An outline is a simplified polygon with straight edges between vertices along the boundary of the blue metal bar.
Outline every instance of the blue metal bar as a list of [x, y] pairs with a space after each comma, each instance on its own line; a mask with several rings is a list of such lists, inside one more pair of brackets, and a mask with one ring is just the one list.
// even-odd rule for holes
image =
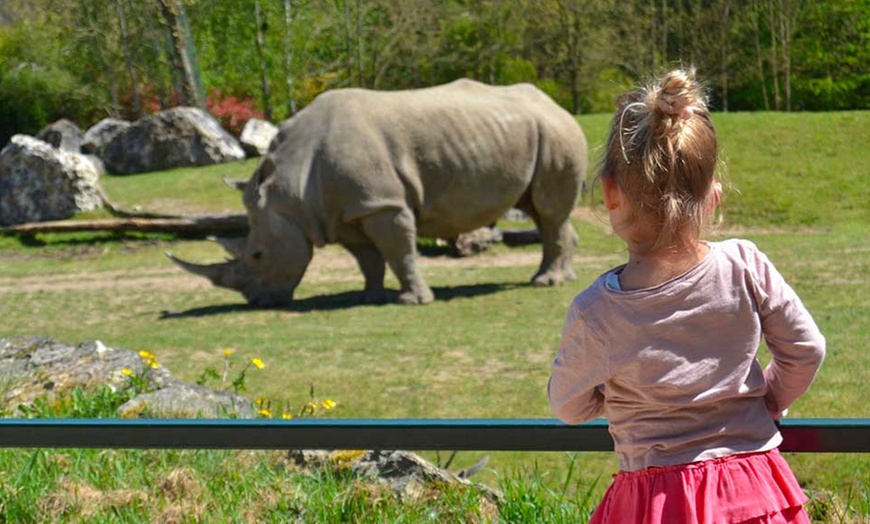
[[[0, 419], [0, 448], [165, 448], [188, 449], [378, 449], [528, 451], [611, 451], [613, 447], [606, 420], [600, 419], [580, 425], [570, 426], [552, 419], [308, 419], [286, 420], [256, 419], [250, 420], [228, 419]], [[780, 427], [784, 440], [780, 450], [798, 452], [870, 452], [870, 419], [794, 419], [781, 421]]]

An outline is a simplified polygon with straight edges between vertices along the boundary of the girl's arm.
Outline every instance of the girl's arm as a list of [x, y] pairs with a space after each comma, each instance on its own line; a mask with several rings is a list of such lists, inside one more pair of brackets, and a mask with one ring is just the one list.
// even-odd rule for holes
[[755, 251], [755, 267], [760, 294], [759, 310], [763, 335], [773, 357], [764, 374], [767, 390], [765, 399], [768, 409], [775, 418], [779, 418], [790, 405], [809, 388], [825, 356], [826, 348], [825, 340], [812, 317], [793, 290], [763, 253]]
[[556, 417], [569, 424], [576, 424], [590, 420], [601, 415], [604, 405], [603, 385], [607, 376], [607, 363], [602, 350], [602, 345], [577, 308], [576, 304], [572, 304], [567, 316], [557, 356], [551, 367], [551, 374], [548, 385], [548, 395], [552, 413]]

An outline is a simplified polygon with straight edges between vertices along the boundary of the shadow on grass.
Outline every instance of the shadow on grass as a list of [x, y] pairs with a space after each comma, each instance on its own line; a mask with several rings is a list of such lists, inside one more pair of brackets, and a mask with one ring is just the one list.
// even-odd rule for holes
[[[368, 304], [363, 301], [363, 295], [361, 291], [345, 292], [327, 295], [318, 295], [301, 299], [295, 300], [288, 306], [274, 310], [302, 313], [306, 312], [338, 310], [367, 306], [389, 305], [395, 303], [399, 293], [397, 290], [387, 290], [387, 300], [380, 304]], [[434, 287], [433, 291], [436, 301], [448, 301], [459, 298], [468, 298], [527, 287], [532, 284], [526, 283], [490, 283], [445, 287]], [[183, 311], [162, 311], [159, 316], [159, 320], [168, 320], [180, 318], [203, 317], [253, 311], [266, 308], [258, 308], [240, 302], [232, 304], [225, 304], [195, 308]]]

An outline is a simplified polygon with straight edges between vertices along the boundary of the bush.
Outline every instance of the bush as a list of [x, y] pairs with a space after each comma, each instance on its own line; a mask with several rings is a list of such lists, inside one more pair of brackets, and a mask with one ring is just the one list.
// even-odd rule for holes
[[818, 78], [795, 78], [793, 86], [793, 100], [797, 101], [795, 109], [818, 111], [829, 111], [851, 109], [870, 109], [870, 74], [863, 74], [836, 80], [830, 77]]
[[32, 63], [22, 63], [15, 66], [0, 76], [0, 144], [5, 144], [14, 134], [21, 133], [34, 135], [46, 125], [61, 118], [67, 118], [77, 123], [88, 122], [98, 114], [102, 105], [99, 97], [90, 89], [78, 83], [70, 73], [60, 70], [51, 70]]
[[120, 112], [123, 119], [130, 121], [136, 120], [142, 116], [152, 114], [167, 108], [180, 106], [181, 96], [178, 91], [173, 89], [168, 95], [168, 100], [163, 100], [167, 95], [162, 96], [158, 93], [158, 89], [154, 83], [148, 82], [140, 88], [139, 94], [141, 115], [138, 115], [135, 108], [133, 90], [128, 91], [119, 97]]
[[254, 108], [255, 102], [249, 97], [239, 98], [216, 89], [210, 92], [206, 99], [207, 107], [209, 111], [221, 124], [225, 129], [237, 137], [240, 136], [245, 125], [251, 118], [257, 118], [261, 119], [264, 117], [262, 112]]

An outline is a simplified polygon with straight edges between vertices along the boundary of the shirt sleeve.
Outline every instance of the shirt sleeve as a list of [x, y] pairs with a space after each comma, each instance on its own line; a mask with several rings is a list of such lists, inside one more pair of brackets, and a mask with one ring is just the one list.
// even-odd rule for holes
[[772, 354], [772, 360], [765, 370], [764, 375], [767, 390], [764, 398], [768, 409], [775, 418], [779, 418], [795, 400], [807, 391], [824, 359], [826, 351], [826, 342], [815, 322], [794, 291], [786, 282], [764, 253], [756, 250], [754, 254], [754, 269], [757, 287], [757, 296], [763, 336]]
[[602, 345], [574, 303], [568, 311], [556, 359], [552, 364], [548, 388], [548, 395], [552, 414], [566, 423], [573, 424], [581, 423], [600, 416], [604, 407], [603, 384], [607, 377], [607, 362], [602, 351]]

